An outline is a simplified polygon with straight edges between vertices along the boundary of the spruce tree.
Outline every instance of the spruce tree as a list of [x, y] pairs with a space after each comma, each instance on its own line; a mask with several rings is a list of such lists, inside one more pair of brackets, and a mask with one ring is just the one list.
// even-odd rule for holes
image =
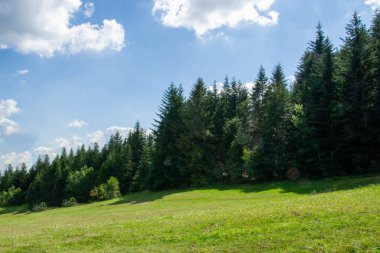
[[144, 130], [140, 127], [140, 123], [137, 121], [133, 130], [128, 137], [128, 140], [127, 140], [130, 151], [129, 155], [130, 167], [127, 173], [130, 181], [130, 191], [135, 191], [139, 190], [143, 180], [142, 176], [147, 176], [142, 172], [146, 170], [145, 166], [147, 166], [143, 160], [145, 155], [145, 141], [146, 143]]
[[162, 100], [162, 104], [159, 109], [158, 119], [156, 120], [154, 133], [155, 137], [155, 146], [153, 156], [153, 168], [151, 171], [150, 179], [152, 180], [150, 184], [151, 189], [158, 190], [172, 188], [176, 188], [182, 186], [188, 179], [181, 173], [180, 162], [183, 156], [183, 152], [180, 147], [180, 140], [185, 131], [184, 118], [184, 113], [185, 99], [184, 99], [182, 87], [177, 87], [171, 84], [165, 93]]
[[264, 107], [263, 101], [267, 88], [269, 79], [266, 75], [264, 67], [261, 65], [255, 81], [255, 85], [252, 91], [251, 98], [252, 103], [251, 104], [251, 122], [250, 126], [252, 138], [252, 148], [260, 144], [261, 138], [261, 134], [263, 130], [263, 120], [264, 116], [263, 105]]
[[295, 104], [293, 114], [293, 118], [294, 128], [290, 137], [292, 140], [290, 155], [296, 161], [293, 165], [301, 171], [304, 176], [320, 177], [331, 172], [331, 168], [335, 166], [332, 161], [333, 159], [333, 149], [332, 141], [336, 141], [334, 137], [333, 111], [336, 104], [336, 89], [333, 76], [334, 72], [334, 57], [333, 46], [322, 30], [322, 25], [318, 23], [315, 41], [311, 41], [298, 69], [295, 87], [293, 91], [293, 101]]
[[371, 77], [372, 87], [373, 105], [371, 109], [370, 124], [371, 148], [370, 156], [371, 162], [371, 171], [380, 171], [380, 11], [377, 11], [373, 19], [371, 29], [371, 52], [372, 50], [371, 59], [372, 66]]
[[194, 85], [192, 89], [184, 111], [184, 121], [185, 131], [182, 136], [180, 145], [184, 155], [182, 158], [180, 167], [182, 175], [189, 180], [188, 184], [193, 185], [205, 185], [211, 178], [211, 169], [212, 163], [210, 155], [209, 155], [212, 125], [212, 116], [209, 109], [210, 105], [206, 95], [207, 95], [206, 87], [202, 79], [200, 77]]
[[340, 132], [340, 137], [343, 141], [339, 144], [339, 161], [347, 173], [361, 173], [366, 172], [370, 164], [370, 136], [368, 132], [369, 114], [371, 106], [371, 99], [370, 64], [368, 59], [370, 59], [369, 36], [368, 31], [356, 12], [346, 28], [347, 35], [344, 40], [344, 44], [339, 54], [339, 80], [340, 84], [339, 88], [340, 102], [339, 128], [343, 131]]
[[254, 177], [260, 179], [268, 179], [284, 177], [288, 164], [287, 155], [288, 135], [290, 120], [290, 96], [282, 66], [279, 63], [273, 70], [270, 84], [264, 98], [264, 118], [262, 138], [262, 143], [254, 152], [253, 162], [251, 170]]

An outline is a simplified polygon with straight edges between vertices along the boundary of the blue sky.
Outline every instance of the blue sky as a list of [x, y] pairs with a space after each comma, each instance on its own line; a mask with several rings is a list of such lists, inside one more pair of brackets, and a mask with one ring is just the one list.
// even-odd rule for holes
[[0, 0], [0, 169], [7, 163], [33, 162], [39, 154], [54, 154], [61, 148], [98, 141], [102, 143], [113, 131], [120, 130], [126, 132], [139, 120], [144, 128], [150, 128], [164, 91], [171, 82], [182, 84], [187, 94], [196, 79], [201, 76], [210, 85], [215, 81], [222, 81], [226, 75], [235, 77], [245, 83], [253, 81], [261, 63], [269, 72], [278, 61], [284, 65], [287, 76], [293, 76], [300, 58], [309, 40], [313, 39], [317, 22], [321, 21], [326, 33], [337, 47], [341, 42], [340, 38], [345, 36], [345, 26], [356, 9], [365, 23], [369, 25], [375, 7], [380, 7], [380, 0], [199, 0], [117, 0], [113, 1], [55, 0]]

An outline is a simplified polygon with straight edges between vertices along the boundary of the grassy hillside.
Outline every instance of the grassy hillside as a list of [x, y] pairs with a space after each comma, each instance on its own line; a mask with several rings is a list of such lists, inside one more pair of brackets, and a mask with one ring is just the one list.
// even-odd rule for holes
[[113, 200], [66, 208], [53, 209], [38, 213], [31, 213], [22, 208], [0, 209], [0, 252], [174, 252], [336, 252], [380, 252], [380, 175], [327, 180], [315, 182], [306, 181], [273, 183], [250, 186], [219, 187], [181, 191], [171, 191], [155, 193], [140, 193]]

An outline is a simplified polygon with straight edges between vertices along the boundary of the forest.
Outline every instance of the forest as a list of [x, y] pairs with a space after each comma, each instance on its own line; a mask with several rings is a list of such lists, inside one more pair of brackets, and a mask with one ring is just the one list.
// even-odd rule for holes
[[10, 165], [0, 174], [0, 206], [13, 206], [27, 203], [31, 207], [36, 205], [59, 206], [71, 199], [75, 203], [108, 199], [133, 192], [149, 190], [154, 191], [221, 184], [249, 184], [265, 181], [294, 180], [301, 178], [315, 179], [380, 172], [380, 13], [377, 11], [368, 27], [356, 12], [346, 26], [346, 34], [339, 49], [335, 47], [324, 32], [321, 23], [317, 26], [315, 38], [310, 42], [300, 60], [294, 81], [290, 86], [280, 63], [268, 73], [262, 66], [258, 71], [253, 90], [248, 90], [239, 79], [226, 77], [222, 90], [215, 83], [212, 89], [199, 77], [187, 98], [182, 87], [171, 84], [164, 93], [152, 131], [143, 130], [138, 122], [125, 139], [119, 133], [113, 134], [103, 148], [96, 144], [87, 147], [83, 146], [69, 150], [64, 149], [55, 157], [42, 156], [29, 168], [24, 164], [14, 167]]

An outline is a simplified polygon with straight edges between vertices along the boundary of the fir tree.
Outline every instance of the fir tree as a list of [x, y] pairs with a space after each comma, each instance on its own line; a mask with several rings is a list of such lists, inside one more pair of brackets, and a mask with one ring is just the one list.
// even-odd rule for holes
[[339, 147], [340, 163], [347, 171], [347, 173], [362, 173], [366, 171], [370, 164], [369, 149], [370, 151], [370, 141], [368, 132], [369, 112], [371, 104], [370, 93], [371, 89], [370, 74], [370, 65], [368, 59], [370, 59], [370, 51], [368, 46], [369, 40], [369, 35], [367, 29], [356, 12], [346, 28], [347, 36], [344, 40], [344, 44], [339, 56], [339, 65], [340, 67], [338, 79], [340, 83], [340, 116], [339, 120], [341, 132], [339, 137], [343, 140]]
[[181, 87], [176, 87], [172, 84], [165, 93], [159, 111], [158, 118], [156, 122], [154, 133], [155, 137], [155, 146], [153, 156], [153, 168], [150, 177], [152, 181], [150, 184], [150, 188], [156, 190], [170, 188], [175, 188], [183, 185], [188, 179], [184, 177], [185, 175], [181, 174], [180, 161], [183, 156], [183, 152], [180, 148], [180, 140], [185, 131], [184, 118], [184, 110], [185, 100], [183, 95], [183, 91]]

